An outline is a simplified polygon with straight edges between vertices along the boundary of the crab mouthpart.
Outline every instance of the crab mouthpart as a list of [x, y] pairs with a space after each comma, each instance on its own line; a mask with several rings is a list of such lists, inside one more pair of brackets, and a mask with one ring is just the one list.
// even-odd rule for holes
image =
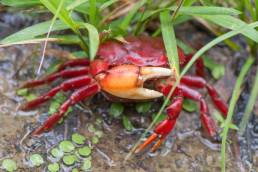
[[135, 100], [141, 100], [152, 99], [157, 98], [163, 96], [163, 94], [157, 91], [145, 88], [143, 88], [144, 82], [147, 80], [157, 78], [168, 77], [172, 75], [172, 70], [168, 69], [169, 68], [155, 67], [140, 67], [133, 65], [121, 65], [112, 68], [105, 73], [98, 77], [97, 78], [103, 90], [117, 97]]

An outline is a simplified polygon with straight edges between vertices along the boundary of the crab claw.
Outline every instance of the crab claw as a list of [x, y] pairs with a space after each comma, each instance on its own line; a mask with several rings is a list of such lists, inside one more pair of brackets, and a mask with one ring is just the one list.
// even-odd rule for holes
[[173, 128], [176, 122], [175, 120], [167, 119], [158, 124], [158, 126], [154, 129], [154, 133], [150, 136], [149, 136], [145, 142], [138, 146], [138, 147], [135, 151], [135, 153], [138, 153], [144, 150], [147, 146], [151, 144], [156, 140], [157, 140], [155, 144], [152, 147], [150, 151], [152, 152], [156, 151], [159, 146], [164, 142], [166, 137], [170, 132]]
[[144, 81], [155, 78], [167, 77], [172, 75], [172, 70], [168, 69], [169, 68], [155, 67], [140, 67], [133, 65], [121, 65], [112, 68], [106, 72], [97, 75], [96, 78], [99, 82], [99, 83], [103, 90], [112, 95], [121, 98], [136, 100], [143, 100], [157, 98], [163, 96], [163, 94], [157, 91], [145, 88], [143, 88]]

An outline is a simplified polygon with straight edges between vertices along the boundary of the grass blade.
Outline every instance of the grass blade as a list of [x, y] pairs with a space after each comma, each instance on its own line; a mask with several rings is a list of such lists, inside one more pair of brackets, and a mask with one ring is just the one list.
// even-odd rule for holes
[[66, 7], [67, 10], [69, 11], [73, 10], [77, 7], [88, 1], [89, 0], [77, 0], [73, 2]]
[[254, 59], [252, 58], [248, 58], [245, 63], [236, 81], [235, 87], [234, 87], [231, 100], [230, 99], [229, 110], [224, 125], [225, 125], [223, 129], [222, 136], [221, 155], [221, 171], [224, 172], [226, 171], [226, 163], [225, 165], [226, 158], [225, 154], [226, 150], [226, 142], [229, 129], [232, 119], [234, 111], [235, 106], [239, 97], [241, 90], [240, 90], [245, 76], [250, 68], [254, 61]]
[[249, 120], [254, 106], [255, 105], [258, 94], [258, 70], [257, 70], [254, 83], [253, 87], [251, 91], [250, 97], [249, 99], [243, 115], [241, 122], [239, 126], [239, 131], [238, 131], [240, 135], [243, 135]]
[[114, 3], [118, 2], [120, 0], [110, 0], [108, 1], [103, 3], [100, 7], [100, 11], [101, 11], [110, 6]]
[[97, 52], [99, 44], [99, 35], [97, 30], [93, 25], [86, 23], [81, 23], [79, 24], [86, 28], [89, 34], [88, 33], [89, 37], [89, 56], [91, 60], [93, 60]]
[[[185, 15], [221, 15], [237, 15], [241, 13], [240, 11], [234, 9], [222, 7], [218, 7], [200, 6], [193, 6], [189, 7], [180, 7], [178, 14]], [[167, 10], [175, 11], [177, 8], [176, 6], [172, 6], [172, 7], [160, 9], [152, 11], [146, 12], [142, 20], [145, 20], [150, 17], [162, 11]]]
[[[225, 68], [223, 64], [216, 63], [212, 58], [207, 56], [208, 55], [203, 55], [202, 57], [204, 62], [204, 66], [209, 70], [210, 70], [211, 74], [212, 74], [213, 78], [218, 79], [222, 77], [223, 75], [224, 77]], [[194, 50], [194, 49], [183, 42], [177, 39], [177, 45], [181, 48], [182, 48], [185, 53], [188, 54], [196, 52], [196, 50]]]
[[89, 0], [89, 6], [90, 4], [89, 10], [89, 14], [90, 22], [91, 24], [96, 25], [96, 17], [97, 11], [96, 4], [96, 0]]
[[174, 31], [172, 21], [172, 19], [170, 15], [170, 11], [167, 10], [160, 13], [161, 30], [165, 48], [166, 50], [168, 59], [171, 69], [175, 69], [177, 77], [179, 74], [179, 59], [177, 49], [177, 45]]
[[[58, 15], [59, 18], [66, 24], [76, 33], [78, 34], [78, 27], [69, 15], [69, 13], [66, 9], [62, 8], [64, 9], [61, 9], [59, 14]], [[41, 3], [50, 11], [54, 14], [56, 13], [58, 6], [58, 4], [60, 0], [56, 1], [52, 0], [40, 0]]]
[[255, 11], [253, 7], [253, 5], [251, 1], [252, 0], [244, 0], [245, 6], [247, 9], [247, 10], [250, 14], [254, 22], [255, 21], [257, 20]]
[[[211, 16], [205, 15], [201, 15], [199, 16], [210, 21], [216, 24], [229, 29], [234, 30], [235, 30], [244, 26], [247, 26], [247, 24], [241, 20], [233, 17], [232, 16], [222, 15], [215, 15]], [[250, 28], [242, 31], [241, 34], [242, 34], [256, 42], [258, 42], [258, 31], [255, 29]]]
[[[24, 41], [36, 38], [36, 37], [47, 33], [48, 31], [49, 26], [51, 25], [51, 21], [46, 21], [26, 28], [11, 35], [7, 37], [0, 41], [0, 44], [12, 44], [12, 43]], [[59, 20], [58, 20], [53, 24], [52, 31], [58, 31], [62, 30], [69, 29], [69, 28], [66, 24]]]
[[19, 1], [15, 0], [0, 0], [0, 4], [2, 4], [8, 6], [19, 8], [27, 8], [32, 7], [38, 5], [40, 5], [41, 4], [39, 0], [23, 0]]
[[123, 21], [120, 26], [120, 28], [124, 31], [126, 31], [131, 21], [135, 15], [138, 10], [148, 1], [146, 0], [140, 0], [138, 3], [137, 2], [133, 8], [123, 20]]

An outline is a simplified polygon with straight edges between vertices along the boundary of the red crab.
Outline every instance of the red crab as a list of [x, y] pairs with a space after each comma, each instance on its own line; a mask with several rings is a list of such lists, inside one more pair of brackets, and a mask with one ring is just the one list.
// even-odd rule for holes
[[[101, 91], [109, 100], [124, 101], [139, 101], [159, 98], [163, 96], [167, 96], [175, 80], [175, 76], [172, 70], [168, 67], [168, 63], [162, 39], [145, 36], [135, 37], [129, 36], [125, 38], [126, 42], [122, 42], [111, 40], [101, 44], [98, 51], [96, 60], [91, 61], [84, 59], [77, 59], [68, 61], [61, 65], [57, 71], [47, 76], [42, 79], [28, 82], [23, 85], [24, 88], [30, 88], [49, 83], [59, 78], [68, 79], [61, 84], [53, 88], [47, 93], [25, 104], [20, 109], [27, 110], [34, 108], [52, 98], [58, 91], [73, 91], [70, 97], [61, 106], [58, 112], [48, 118], [43, 125], [34, 131], [32, 135], [38, 135], [52, 128], [63, 116], [69, 107]], [[171, 103], [167, 108], [167, 118], [156, 126], [153, 133], [143, 144], [139, 146], [136, 152], [140, 152], [148, 145], [156, 140], [156, 142], [150, 151], [155, 151], [163, 142], [168, 134], [171, 132], [182, 109], [183, 98], [188, 98], [199, 102], [200, 106], [200, 117], [203, 127], [211, 137], [215, 138], [217, 134], [215, 123], [209, 114], [206, 102], [203, 97], [196, 89], [206, 88], [215, 106], [226, 116], [228, 109], [227, 105], [219, 96], [216, 90], [203, 79], [203, 64], [202, 60], [198, 60], [196, 64], [196, 76], [191, 76], [187, 75], [182, 78], [179, 84], [171, 97]], [[180, 59], [180, 65], [183, 66], [191, 59], [191, 55], [185, 56], [181, 49], [177, 48]], [[151, 89], [144, 88], [146, 80], [153, 82]]]

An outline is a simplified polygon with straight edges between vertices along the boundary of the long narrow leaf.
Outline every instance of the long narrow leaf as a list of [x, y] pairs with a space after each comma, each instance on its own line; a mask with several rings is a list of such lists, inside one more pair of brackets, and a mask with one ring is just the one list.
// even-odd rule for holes
[[100, 7], [100, 11], [101, 11], [110, 6], [114, 3], [118, 2], [120, 0], [110, 0], [108, 1], [103, 3]]
[[170, 11], [167, 10], [160, 13], [161, 30], [164, 43], [167, 54], [168, 59], [171, 69], [175, 69], [176, 71], [177, 77], [179, 74], [179, 59], [177, 49], [177, 45], [174, 31], [172, 21], [172, 19], [170, 15]]
[[231, 100], [230, 101], [229, 108], [228, 112], [227, 117], [224, 124], [225, 126], [223, 129], [222, 136], [221, 155], [221, 171], [224, 172], [225, 172], [226, 168], [226, 163], [225, 165], [226, 159], [225, 153], [226, 151], [226, 142], [229, 129], [232, 119], [234, 111], [235, 106], [239, 97], [241, 91], [240, 91], [244, 78], [254, 61], [254, 59], [252, 58], [248, 58], [241, 70], [241, 71], [236, 81], [235, 87], [234, 87]]
[[[38, 36], [45, 34], [48, 32], [48, 29], [51, 24], [51, 21], [46, 21], [26, 28], [11, 35], [7, 37], [0, 41], [0, 44], [11, 44], [17, 42], [28, 40], [35, 38]], [[57, 31], [64, 30], [69, 28], [66, 24], [59, 20], [57, 20], [54, 24], [52, 28], [52, 31]]]
[[41, 4], [39, 0], [0, 0], [0, 4], [2, 4], [8, 6], [20, 8], [25, 8], [32, 7], [38, 5], [40, 5]]
[[99, 35], [97, 30], [93, 25], [86, 23], [80, 23], [80, 25], [81, 25], [87, 29], [89, 34], [88, 33], [89, 37], [89, 55], [91, 60], [93, 60], [97, 52], [99, 44]]
[[255, 80], [250, 96], [250, 98], [249, 99], [243, 115], [241, 122], [239, 126], [239, 131], [238, 131], [240, 135], [243, 135], [249, 120], [254, 106], [255, 105], [258, 94], [258, 68], [256, 73]]
[[89, 0], [76, 0], [74, 1], [65, 8], [69, 11], [72, 10], [81, 5], [88, 1]]
[[140, 0], [139, 2], [135, 4], [133, 8], [124, 19], [120, 26], [120, 28], [124, 31], [127, 29], [131, 21], [135, 15], [138, 10], [148, 1], [146, 0]]
[[[59, 18], [66, 24], [76, 33], [78, 34], [78, 28], [74, 21], [73, 21], [69, 15], [69, 13], [66, 9], [62, 9], [58, 15]], [[54, 14], [56, 13], [58, 6], [59, 0], [58, 1], [52, 0], [40, 0], [40, 2]]]
[[[241, 13], [240, 11], [234, 9], [222, 7], [218, 7], [200, 6], [193, 6], [189, 7], [181, 7], [178, 12], [178, 14], [191, 15], [237, 15]], [[152, 11], [150, 11], [144, 15], [143, 19], [141, 20], [145, 20], [153, 15], [154, 15], [162, 11], [167, 10], [175, 11], [177, 7], [176, 6], [172, 6], [172, 7], [160, 9]]]
[[96, 15], [97, 13], [96, 0], [89, 0], [90, 5], [89, 12], [90, 23], [94, 25], [96, 24]]
[[[231, 16], [225, 15], [215, 15], [211, 16], [207, 15], [201, 15], [199, 16], [210, 21], [221, 26], [232, 30], [236, 30], [244, 26], [247, 26], [247, 24], [241, 20]], [[256, 29], [250, 28], [242, 31], [241, 34], [245, 35], [247, 37], [258, 43], [258, 31]]]

